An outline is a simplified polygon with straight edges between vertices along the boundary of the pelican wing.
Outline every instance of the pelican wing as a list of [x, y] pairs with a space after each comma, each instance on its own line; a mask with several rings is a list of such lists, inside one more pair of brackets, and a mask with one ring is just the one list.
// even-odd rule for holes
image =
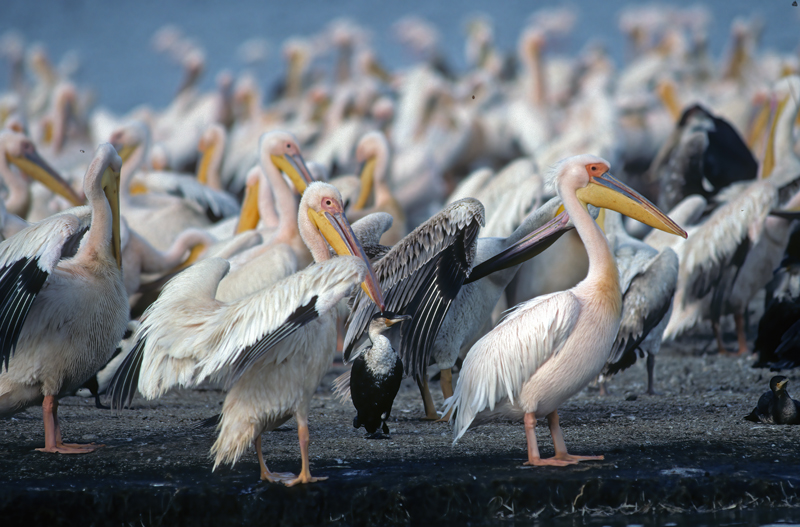
[[492, 411], [496, 405], [506, 399], [513, 405], [521, 392], [524, 383], [547, 361], [558, 353], [571, 333], [579, 317], [581, 309], [579, 300], [569, 290], [538, 297], [521, 304], [496, 327], [477, 342], [466, 356], [453, 397], [446, 401], [444, 412], [454, 409], [453, 428], [455, 441], [461, 437], [477, 414], [487, 408]]
[[148, 173], [142, 177], [146, 186], [149, 190], [168, 194], [183, 198], [190, 202], [211, 217], [216, 220], [237, 215], [239, 211], [239, 206], [235, 198], [226, 192], [221, 192], [210, 188], [189, 175], [157, 171]]
[[755, 183], [736, 199], [722, 206], [687, 240], [683, 254], [680, 273], [685, 289], [684, 304], [694, 298], [701, 298], [708, 294], [722, 279], [724, 274], [733, 266], [739, 267], [743, 262], [748, 249], [760, 238], [765, 219], [777, 201], [777, 194], [774, 188], [765, 181], [760, 181]]
[[[468, 198], [450, 205], [408, 235], [389, 251], [374, 267], [384, 293], [386, 308], [394, 313], [412, 315], [413, 319], [404, 325], [398, 350], [408, 374], [417, 376], [424, 372], [433, 342], [452, 302], [472, 267], [475, 255], [475, 243], [480, 228], [484, 223], [484, 209], [479, 201]], [[372, 316], [378, 309], [361, 290], [357, 292], [353, 300], [353, 309], [348, 320], [348, 329], [345, 339], [345, 359], [349, 360], [355, 344], [367, 328]]]
[[621, 323], [617, 337], [613, 345], [611, 354], [604, 371], [605, 374], [613, 374], [630, 366], [635, 362], [635, 352], [650, 332], [660, 324], [670, 310], [676, 286], [679, 262], [676, 253], [667, 247], [663, 252], [651, 260], [646, 268], [634, 276], [623, 296]]
[[218, 284], [228, 271], [229, 263], [223, 259], [211, 258], [194, 265], [167, 283], [159, 299], [146, 311], [136, 336], [137, 344], [112, 381], [112, 407], [118, 408], [130, 404], [136, 387], [147, 398], [155, 398], [174, 385], [192, 386], [210, 377], [223, 378], [229, 386], [257, 360], [264, 359], [280, 363], [292, 349], [280, 348], [280, 354], [274, 346], [299, 328], [335, 307], [366, 274], [366, 266], [358, 257], [337, 257], [306, 269], [245, 297], [229, 302], [220, 302], [214, 298]]
[[[66, 210], [65, 212], [25, 228], [16, 235], [0, 243], [0, 359], [7, 369], [11, 357], [14, 353], [19, 336], [34, 300], [62, 257], [63, 250], [75, 237], [83, 234], [86, 221]], [[84, 212], [85, 206], [70, 211]]]

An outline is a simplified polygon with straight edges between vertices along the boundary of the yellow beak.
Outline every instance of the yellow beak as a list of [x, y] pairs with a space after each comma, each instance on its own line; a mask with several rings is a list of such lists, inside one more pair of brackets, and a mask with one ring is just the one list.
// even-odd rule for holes
[[761, 179], [769, 177], [774, 169], [776, 163], [775, 158], [775, 136], [777, 127], [777, 123], [782, 112], [785, 108], [790, 97], [787, 95], [778, 103], [771, 123], [769, 133], [765, 147], [765, 152], [761, 170]]
[[120, 173], [115, 171], [110, 167], [104, 171], [101, 181], [101, 184], [110, 206], [112, 214], [112, 253], [120, 269], [122, 268], [121, 251], [120, 224], [120, 197], [119, 193]]
[[62, 177], [42, 159], [36, 151], [33, 150], [20, 157], [6, 155], [7, 160], [15, 165], [23, 172], [30, 177], [40, 182], [53, 192], [67, 199], [72, 205], [77, 206], [83, 205], [84, 201], [78, 195]]
[[206, 144], [206, 141], [201, 140], [200, 144], [198, 148], [202, 153], [197, 172], [197, 178], [199, 182], [205, 185], [208, 185], [208, 174], [212, 158], [215, 148], [215, 144]]
[[644, 197], [606, 172], [598, 176], [592, 176], [588, 185], [576, 191], [576, 196], [584, 203], [592, 204], [597, 207], [614, 210], [648, 225], [654, 228], [686, 238], [688, 234], [665, 214]]
[[359, 196], [356, 202], [353, 206], [353, 210], [363, 210], [371, 194], [374, 178], [374, 174], [376, 162], [376, 158], [372, 157], [363, 164], [360, 174], [360, 181], [361, 183]]
[[311, 175], [301, 155], [300, 154], [290, 155], [286, 154], [282, 155], [276, 155], [272, 154], [271, 159], [275, 165], [288, 176], [294, 185], [298, 192], [302, 195], [308, 185], [316, 180]]
[[309, 207], [308, 214], [310, 219], [337, 254], [342, 255], [350, 255], [360, 257], [366, 264], [369, 272], [361, 286], [364, 291], [380, 309], [382, 313], [385, 309], [385, 304], [377, 277], [361, 245], [355, 236], [350, 225], [343, 212], [330, 213], [326, 212], [320, 214]]
[[260, 214], [258, 208], [258, 202], [259, 184], [257, 180], [253, 185], [246, 186], [245, 194], [235, 234], [238, 234], [245, 231], [255, 229], [260, 219]]

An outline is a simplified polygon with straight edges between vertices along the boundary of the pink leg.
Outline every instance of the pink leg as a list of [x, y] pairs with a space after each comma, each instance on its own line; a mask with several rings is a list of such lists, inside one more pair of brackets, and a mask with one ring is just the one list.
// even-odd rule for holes
[[292, 480], [297, 477], [291, 473], [273, 473], [270, 471], [265, 463], [263, 456], [261, 435], [259, 435], [256, 440], [256, 445], [255, 445], [260, 468], [260, 479], [275, 483], [280, 482], [284, 483]]
[[61, 433], [57, 415], [58, 401], [55, 396], [45, 396], [42, 406], [45, 434], [45, 447], [36, 449], [37, 451], [54, 453], [73, 454], [89, 453], [105, 445], [87, 444], [63, 444], [61, 437]]
[[295, 415], [298, 425], [298, 436], [301, 452], [302, 467], [299, 475], [296, 479], [286, 482], [286, 485], [290, 487], [300, 483], [304, 484], [322, 481], [328, 479], [327, 477], [311, 477], [309, 466], [308, 445], [310, 443], [306, 416]]
[[605, 456], [577, 456], [569, 454], [567, 450], [559, 423], [559, 417], [556, 410], [547, 416], [555, 451], [555, 455], [553, 459], [564, 462], [564, 464], [573, 464], [587, 460], [603, 460]]

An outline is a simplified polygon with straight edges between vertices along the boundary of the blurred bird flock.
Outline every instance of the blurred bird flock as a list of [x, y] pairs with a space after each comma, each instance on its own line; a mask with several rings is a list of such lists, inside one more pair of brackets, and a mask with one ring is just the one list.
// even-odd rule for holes
[[[404, 16], [391, 25], [391, 37], [408, 59], [403, 67], [388, 67], [369, 24], [338, 17], [316, 32], [268, 44], [264, 37], [244, 41], [226, 69], [208, 71], [204, 36], [172, 24], [156, 30], [147, 49], [125, 49], [126, 54], [157, 54], [183, 76], [166, 107], [141, 99], [122, 113], [110, 109], [81, 73], [103, 66], [26, 39], [24, 26], [0, 36], [8, 83], [0, 96], [0, 174], [4, 186], [0, 233], [0, 415], [11, 415], [35, 404], [43, 407], [46, 452], [90, 453], [103, 445], [64, 443], [58, 418], [58, 398], [88, 391], [118, 410], [130, 405], [137, 392], [154, 399], [170, 388], [212, 382], [228, 390], [221, 416], [208, 420], [219, 428], [214, 463], [233, 463], [255, 444], [262, 479], [289, 484], [314, 482], [309, 466], [309, 400], [334, 360], [355, 361], [357, 373], [337, 379], [336, 392], [345, 400], [355, 395], [354, 425], [369, 423], [370, 438], [390, 433], [386, 423], [403, 374], [419, 384], [424, 419], [451, 419], [456, 441], [469, 427], [499, 417], [525, 422], [529, 464], [565, 465], [598, 458], [568, 455], [558, 422], [557, 406], [591, 382], [601, 383], [640, 359], [647, 361], [647, 393], [655, 395], [660, 342], [702, 334], [719, 354], [754, 355], [753, 367], [789, 371], [800, 363], [800, 235], [800, 63], [797, 10], [786, 1], [785, 20], [732, 17], [723, 54], [712, 54], [708, 33], [714, 19], [712, 7], [652, 5], [621, 8], [616, 27], [589, 26], [590, 40], [575, 53], [564, 53], [574, 35], [588, 32], [576, 8], [545, 8], [529, 15], [513, 47], [503, 47], [490, 13], [459, 17], [464, 58], [448, 57], [439, 27], [420, 16]], [[270, 472], [263, 457], [261, 434], [295, 417], [303, 465], [298, 475]], [[533, 424], [547, 417], [556, 451], [554, 458], [540, 459]], [[795, 424], [797, 417], [773, 419], [769, 391], [751, 419]], [[434, 408], [427, 381], [438, 370], [446, 407]], [[612, 32], [625, 42], [624, 58], [612, 56], [600, 40]], [[763, 45], [775, 28], [794, 39], [783, 50]], [[264, 71], [269, 54], [280, 55], [281, 68]], [[735, 343], [724, 331], [733, 320]]]

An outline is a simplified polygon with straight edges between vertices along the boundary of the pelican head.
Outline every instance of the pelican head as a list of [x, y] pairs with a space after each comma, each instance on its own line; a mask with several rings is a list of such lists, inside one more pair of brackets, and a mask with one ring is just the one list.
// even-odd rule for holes
[[561, 189], [573, 191], [575, 195], [584, 205], [588, 204], [613, 210], [660, 230], [687, 238], [686, 232], [648, 200], [632, 189], [615, 178], [609, 173], [610, 163], [599, 157], [591, 155], [579, 155], [560, 161], [552, 171], [558, 176], [556, 183], [559, 188], [559, 195], [565, 196]]
[[327, 247], [321, 246], [319, 237], [314, 234], [316, 230], [339, 255], [351, 255], [361, 258], [367, 266], [368, 272], [361, 288], [383, 312], [385, 305], [378, 280], [360, 243], [353, 232], [344, 212], [343, 200], [338, 190], [329, 184], [318, 181], [308, 186], [301, 200], [298, 215], [301, 236], [317, 261], [329, 258]]
[[138, 121], [133, 121], [114, 131], [110, 136], [109, 141], [118, 153], [123, 163], [127, 161], [136, 149], [143, 145], [147, 144], [149, 137], [149, 131], [147, 126], [144, 122]]
[[0, 149], [5, 155], [6, 161], [18, 167], [24, 174], [41, 183], [53, 192], [63, 197], [75, 206], [82, 205], [84, 201], [70, 186], [38, 153], [32, 141], [23, 134], [9, 130], [0, 131]]
[[287, 175], [299, 193], [303, 194], [307, 186], [314, 181], [303, 159], [296, 137], [288, 131], [274, 131], [263, 134], [260, 141], [261, 159], [269, 158], [276, 167]]
[[371, 131], [363, 136], [359, 141], [356, 150], [356, 160], [360, 167], [359, 175], [361, 184], [359, 197], [353, 207], [354, 210], [360, 210], [364, 208], [371, 193], [377, 161], [379, 156], [388, 154], [389, 148], [388, 142], [384, 134], [379, 131]]

